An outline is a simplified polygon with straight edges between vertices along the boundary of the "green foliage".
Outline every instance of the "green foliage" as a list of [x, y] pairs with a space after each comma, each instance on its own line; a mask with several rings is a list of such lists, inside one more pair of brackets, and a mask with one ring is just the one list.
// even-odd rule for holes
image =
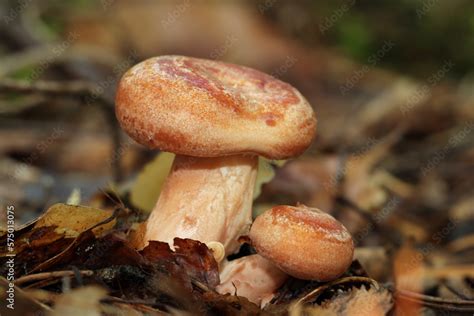
[[345, 53], [354, 57], [360, 61], [364, 62], [371, 53], [370, 48], [373, 40], [373, 36], [369, 27], [367, 26], [362, 18], [357, 16], [351, 16], [343, 23], [339, 24], [337, 38], [338, 45], [343, 51]]
[[[306, 1], [287, 1], [277, 2], [266, 10], [265, 14], [277, 20], [287, 35], [300, 40], [306, 45], [327, 46], [335, 48], [350, 58], [367, 64], [367, 58], [383, 46], [384, 42], [391, 41], [396, 44], [394, 48], [380, 60], [379, 66], [392, 68], [399, 72], [414, 75], [424, 80], [437, 71], [448, 60], [455, 64], [448, 77], [461, 77], [474, 71], [474, 59], [471, 54], [474, 50], [474, 2], [469, 0], [404, 0], [400, 1], [384, 0], [376, 1], [362, 0]], [[302, 16], [295, 19], [288, 18], [288, 12], [297, 12]], [[267, 2], [260, 0], [257, 5], [262, 6]]]

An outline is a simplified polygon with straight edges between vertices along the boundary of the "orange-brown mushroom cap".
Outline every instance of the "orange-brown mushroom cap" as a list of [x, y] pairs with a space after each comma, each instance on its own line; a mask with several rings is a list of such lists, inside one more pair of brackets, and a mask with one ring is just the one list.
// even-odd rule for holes
[[271, 159], [282, 159], [298, 156], [309, 146], [315, 135], [316, 117], [313, 110], [306, 100], [294, 87], [271, 76], [247, 67], [221, 62], [182, 56], [161, 56], [146, 60], [134, 66], [124, 75], [119, 84], [116, 99], [116, 115], [124, 130], [138, 142], [146, 146], [183, 155], [202, 157], [214, 157], [237, 154], [258, 154]]
[[295, 206], [276, 206], [257, 217], [251, 228], [249, 236], [258, 253], [271, 261], [288, 274], [298, 278], [305, 279], [323, 281], [333, 280], [345, 272], [352, 262], [354, 248], [351, 236], [345, 227], [330, 215], [317, 209], [307, 207], [303, 205]]

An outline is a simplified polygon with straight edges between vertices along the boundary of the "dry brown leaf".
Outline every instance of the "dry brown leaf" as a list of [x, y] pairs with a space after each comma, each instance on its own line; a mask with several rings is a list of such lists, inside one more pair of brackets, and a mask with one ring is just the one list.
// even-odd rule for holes
[[150, 241], [147, 247], [142, 250], [141, 253], [145, 259], [152, 263], [164, 266], [169, 271], [184, 280], [190, 278], [201, 282], [210, 288], [215, 288], [219, 283], [219, 275], [217, 263], [212, 253], [205, 244], [195, 240], [175, 238], [174, 243], [175, 251], [172, 251], [168, 244], [164, 242]]
[[[62, 204], [55, 204], [33, 224], [31, 224], [20, 230], [20, 234], [16, 235], [16, 241], [15, 248], [16, 258], [15, 263], [18, 268], [14, 270], [17, 275], [21, 275], [46, 269], [59, 263], [69, 260], [75, 252], [77, 246], [91, 240], [95, 240], [95, 233], [98, 235], [103, 232], [112, 228], [115, 223], [115, 214], [110, 215], [112, 212], [80, 206], [73, 206]], [[0, 245], [0, 257], [2, 262], [8, 259], [9, 250], [5, 245]], [[4, 240], [6, 236], [2, 236], [0, 239]], [[6, 269], [2, 265], [1, 270]], [[105, 229], [101, 227], [105, 225]]]

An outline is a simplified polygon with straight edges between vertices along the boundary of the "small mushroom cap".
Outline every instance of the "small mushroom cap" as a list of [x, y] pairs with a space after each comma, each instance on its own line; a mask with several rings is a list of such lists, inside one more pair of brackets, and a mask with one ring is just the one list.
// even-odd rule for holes
[[200, 157], [214, 157], [237, 154], [257, 154], [272, 159], [283, 159], [297, 156], [304, 152], [315, 136], [316, 118], [314, 111], [303, 96], [292, 86], [271, 76], [247, 67], [221, 62], [182, 56], [161, 56], [146, 60], [134, 66], [124, 75], [119, 84], [116, 97], [116, 115], [123, 129], [136, 141], [150, 148], [157, 148], [177, 154]]
[[251, 228], [249, 236], [258, 253], [271, 261], [287, 273], [297, 278], [310, 280], [327, 281], [335, 279], [346, 271], [352, 261], [354, 248], [351, 236], [345, 227], [333, 217], [317, 209], [300, 205], [295, 207], [291, 206], [276, 206], [257, 217]]

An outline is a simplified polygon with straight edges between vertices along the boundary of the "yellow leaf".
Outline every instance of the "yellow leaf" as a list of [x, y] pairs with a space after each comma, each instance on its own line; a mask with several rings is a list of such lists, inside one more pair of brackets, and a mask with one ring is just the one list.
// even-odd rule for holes
[[254, 190], [254, 200], [261, 194], [261, 187], [266, 183], [270, 182], [273, 178], [275, 176], [275, 172], [272, 164], [276, 165], [280, 167], [284, 165], [287, 162], [284, 160], [271, 161], [261, 157], [259, 157], [258, 173], [257, 174]]
[[143, 168], [132, 187], [130, 195], [131, 203], [135, 206], [145, 211], [150, 212], [153, 208], [159, 196], [163, 184], [170, 171], [175, 155], [171, 153], [162, 152]]
[[[103, 221], [111, 216], [113, 212], [84, 206], [74, 205], [70, 205], [58, 203], [50, 207], [37, 221], [33, 227], [36, 228], [50, 226], [58, 226], [55, 230], [58, 233], [65, 233], [66, 237], [75, 237], [86, 230]], [[97, 235], [107, 230], [112, 229], [116, 221], [114, 220], [109, 223], [99, 226], [92, 231]]]

